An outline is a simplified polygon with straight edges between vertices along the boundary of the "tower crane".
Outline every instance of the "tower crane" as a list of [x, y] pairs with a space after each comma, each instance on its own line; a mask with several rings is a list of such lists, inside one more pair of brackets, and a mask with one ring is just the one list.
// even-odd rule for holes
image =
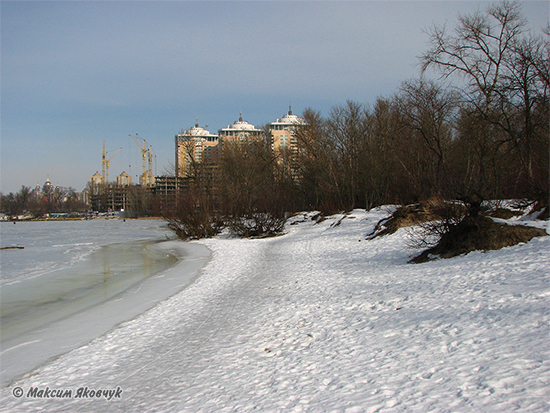
[[109, 164], [110, 162], [122, 148], [118, 148], [114, 154], [109, 158], [108, 157], [108, 152], [105, 151], [105, 140], [103, 140], [103, 152], [102, 159], [103, 171], [103, 176], [105, 184], [109, 184]]
[[[152, 167], [153, 163], [153, 158], [156, 158], [156, 154], [154, 153], [152, 145], [150, 145], [148, 152], [148, 167], [150, 172], [152, 173], [153, 171]], [[155, 173], [156, 175], [156, 170]]]
[[140, 150], [142, 155], [142, 175], [146, 173], [147, 169], [147, 155], [148, 151], [146, 141], [143, 139], [136, 133], [137, 138], [141, 144], [141, 146], [138, 142], [130, 133], [129, 135], [136, 144]]

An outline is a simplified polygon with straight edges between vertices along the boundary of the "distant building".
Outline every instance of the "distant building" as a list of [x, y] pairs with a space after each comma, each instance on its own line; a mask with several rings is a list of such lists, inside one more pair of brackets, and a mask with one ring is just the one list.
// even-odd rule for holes
[[269, 133], [269, 139], [271, 144], [271, 148], [279, 164], [285, 164], [294, 179], [299, 179], [298, 165], [299, 143], [297, 137], [297, 132], [299, 128], [306, 125], [305, 120], [293, 114], [289, 105], [289, 111], [281, 118], [267, 125]]
[[267, 125], [270, 133], [271, 143], [271, 147], [275, 154], [283, 150], [287, 149], [294, 153], [298, 151], [298, 144], [296, 136], [296, 132], [298, 128], [306, 125], [305, 120], [292, 113], [291, 107], [289, 107], [289, 111], [281, 118]]
[[54, 188], [49, 179], [49, 177], [47, 177], [47, 179], [43, 186], [42, 191], [44, 194], [49, 195], [54, 189]]
[[241, 113], [238, 121], [236, 121], [231, 125], [229, 125], [225, 128], [219, 130], [218, 134], [221, 141], [222, 145], [229, 143], [241, 143], [262, 142], [264, 138], [264, 130], [255, 128], [254, 125], [242, 119], [242, 113]]
[[90, 178], [90, 182], [92, 186], [98, 186], [104, 183], [104, 179], [102, 175], [97, 172]]
[[89, 206], [91, 202], [89, 190], [86, 189], [79, 193], [77, 193], [77, 197], [78, 201], [84, 204]]
[[219, 139], [218, 135], [212, 134], [207, 130], [199, 125], [197, 120], [195, 126], [175, 136], [176, 154], [176, 176], [181, 177], [188, 177], [194, 174], [193, 168], [200, 164], [213, 162], [217, 159], [219, 147]]
[[152, 191], [157, 198], [157, 206], [159, 215], [167, 211], [174, 211], [177, 207], [178, 199], [181, 195], [184, 189], [188, 187], [189, 179], [180, 177], [168, 176], [157, 176], [156, 179], [155, 186]]
[[130, 186], [131, 184], [131, 176], [124, 171], [121, 174], [116, 177], [116, 180], [117, 186]]
[[[175, 136], [176, 153], [175, 176], [182, 178], [196, 178], [200, 173], [202, 177], [212, 175], [215, 171], [223, 145], [259, 142], [265, 142], [265, 130], [257, 128], [252, 124], [244, 120], [241, 113], [238, 120], [224, 128], [218, 130], [218, 135], [214, 135], [199, 125], [197, 120], [195, 126]], [[298, 151], [299, 151], [296, 133], [298, 128], [306, 124], [305, 120], [293, 114], [290, 106], [288, 113], [268, 125], [270, 146], [280, 163], [284, 162], [288, 164], [288, 168], [295, 174]]]
[[155, 176], [151, 171], [147, 171], [142, 174], [141, 174], [139, 178], [140, 180], [140, 185], [146, 187], [151, 187], [155, 185]]

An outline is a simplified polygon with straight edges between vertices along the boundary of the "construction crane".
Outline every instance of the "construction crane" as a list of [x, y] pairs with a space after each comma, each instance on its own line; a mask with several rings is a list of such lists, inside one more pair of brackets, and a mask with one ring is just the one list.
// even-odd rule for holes
[[136, 133], [136, 136], [140, 143], [130, 134], [129, 135], [136, 144], [140, 150], [142, 154], [142, 175], [146, 174], [147, 168], [147, 157], [148, 151], [146, 141], [143, 139]]
[[153, 158], [156, 158], [156, 154], [154, 153], [152, 145], [150, 145], [148, 153], [148, 164], [149, 170], [152, 174], [153, 170], [152, 168], [153, 162]]
[[102, 156], [103, 176], [105, 184], [109, 184], [109, 164], [110, 162], [122, 148], [117, 149], [115, 153], [109, 158], [108, 157], [108, 152], [105, 151], [105, 140], [103, 140], [103, 154]]

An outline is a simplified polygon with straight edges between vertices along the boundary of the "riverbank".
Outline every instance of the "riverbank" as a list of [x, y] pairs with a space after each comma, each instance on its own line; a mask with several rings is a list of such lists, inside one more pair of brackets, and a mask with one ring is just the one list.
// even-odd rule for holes
[[[106, 333], [121, 323], [130, 320], [153, 307], [159, 302], [182, 290], [194, 280], [200, 269], [208, 260], [210, 253], [208, 249], [199, 245], [189, 245], [176, 241], [167, 241], [159, 243], [151, 243], [146, 246], [176, 257], [180, 260], [171, 267], [158, 272], [151, 268], [152, 272], [117, 283], [115, 292], [105, 298], [102, 291], [92, 291], [103, 285], [88, 287], [78, 299], [71, 298], [69, 303], [60, 303], [57, 307], [45, 314], [36, 307], [32, 308], [33, 313], [23, 316], [17, 314], [11, 319], [9, 314], [3, 315], [1, 356], [1, 385], [5, 386], [19, 376], [39, 366], [49, 360], [81, 346]], [[133, 263], [135, 270], [142, 271], [143, 261]], [[127, 244], [123, 247], [130, 248], [137, 244]], [[127, 267], [128, 274], [133, 272], [132, 267]], [[96, 255], [107, 253], [99, 251]]]
[[[171, 240], [172, 235], [161, 220], [132, 221], [106, 220], [87, 221], [39, 222], [22, 222], [2, 227], [2, 246], [18, 246], [0, 250], [2, 264], [0, 269], [1, 341], [1, 382], [4, 386], [19, 375], [31, 370], [49, 359], [84, 344], [108, 331], [119, 323], [132, 318], [183, 288], [191, 281], [204, 261], [197, 263], [201, 259], [208, 260], [209, 251]], [[172, 271], [175, 264], [179, 270]]]
[[51, 222], [75, 221], [98, 220], [120, 220], [124, 221], [128, 219], [129, 220], [161, 220], [164, 218], [160, 217], [149, 216], [135, 217], [103, 216], [85, 217], [80, 216], [78, 217], [51, 217], [29, 218], [7, 219], [0, 219], [0, 223], [2, 222], [7, 223], [30, 222], [42, 222], [46, 221]]
[[[391, 235], [366, 241], [376, 224], [391, 213], [391, 207], [336, 215], [316, 224], [311, 213], [293, 217], [284, 236], [267, 239], [236, 239], [226, 236], [189, 243], [209, 248], [213, 255], [194, 282], [177, 294], [103, 336], [55, 360], [3, 390], [1, 404], [10, 411], [109, 412], [142, 411], [217, 411], [232, 412], [261, 411], [315, 412], [324, 411], [367, 412], [423, 411], [484, 412], [518, 411], [547, 412], [550, 394], [549, 302], [550, 295], [548, 270], [550, 237], [538, 237], [529, 242], [497, 251], [471, 253], [458, 257], [419, 264], [406, 263], [420, 251], [408, 248], [408, 230], [402, 229]], [[63, 389], [76, 391], [84, 386], [89, 389], [121, 389], [120, 397], [109, 401], [95, 398], [41, 399], [28, 392], [32, 389]], [[529, 223], [548, 230], [548, 221]]]

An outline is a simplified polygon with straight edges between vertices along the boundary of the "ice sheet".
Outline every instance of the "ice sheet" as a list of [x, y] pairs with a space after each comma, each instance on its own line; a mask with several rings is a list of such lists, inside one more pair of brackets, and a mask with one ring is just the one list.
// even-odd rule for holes
[[148, 241], [106, 245], [93, 252], [84, 259], [65, 268], [47, 272], [41, 275], [5, 284], [0, 288], [1, 322], [1, 339], [2, 343], [24, 333], [62, 318], [66, 317], [109, 299], [150, 276], [168, 268], [178, 262], [176, 257], [151, 247], [155, 245]]
[[46, 273], [69, 267], [85, 259], [93, 252], [105, 245], [143, 240], [164, 239], [172, 237], [171, 232], [166, 228], [164, 220], [126, 220], [111, 219], [105, 220], [19, 222], [15, 225], [8, 222], [0, 222], [0, 247], [20, 246], [24, 249], [14, 249], [0, 250], [0, 285], [4, 285], [25, 279], [41, 276]]
[[174, 254], [182, 258], [175, 266], [155, 274], [133, 285], [107, 300], [49, 324], [44, 324], [42, 328], [37, 328], [2, 342], [1, 356], [1, 385], [4, 386], [16, 377], [31, 370], [50, 359], [82, 345], [98, 337], [123, 322], [128, 321], [189, 285], [198, 274], [200, 269], [209, 260], [210, 252], [206, 247], [195, 244], [186, 244], [176, 241], [165, 241], [154, 246], [158, 251]]
[[0, 338], [1, 384], [5, 385], [16, 376], [32, 369], [49, 359], [81, 345], [103, 334], [118, 324], [132, 318], [183, 288], [191, 282], [210, 254], [205, 247], [167, 240], [171, 235], [161, 220], [134, 220], [125, 222], [117, 220], [95, 220], [90, 221], [40, 222], [21, 222], [16, 225], [1, 224], [2, 246], [21, 245], [24, 249], [2, 251], [2, 266], [0, 292], [1, 315]]

